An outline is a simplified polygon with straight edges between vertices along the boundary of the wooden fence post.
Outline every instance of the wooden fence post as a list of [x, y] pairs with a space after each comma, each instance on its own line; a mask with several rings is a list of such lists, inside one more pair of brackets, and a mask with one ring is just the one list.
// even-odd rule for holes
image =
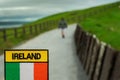
[[7, 39], [6, 29], [3, 29], [3, 38], [5, 42]]
[[96, 64], [97, 62], [100, 49], [100, 42], [96, 37], [95, 42], [93, 48], [93, 52], [91, 53], [93, 53], [91, 57], [91, 62], [90, 67], [88, 72], [90, 73], [88, 73], [89, 75], [90, 80], [93, 80], [93, 76], [95, 72]]
[[47, 29], [49, 27], [50, 29], [49, 22], [48, 20], [46, 23], [47, 25]]
[[79, 38], [79, 33], [81, 33], [81, 28], [77, 23], [76, 29], [74, 34], [75, 40], [76, 45], [77, 45], [77, 41], [79, 41], [78, 36]]
[[21, 28], [23, 29], [23, 35], [26, 35], [25, 27]]
[[50, 26], [52, 26], [52, 21], [50, 21]]
[[29, 27], [30, 31], [30, 35], [31, 34], [33, 33], [32, 26]]
[[38, 25], [33, 26], [35, 27], [35, 33], [37, 34], [38, 33], [37, 26]]
[[88, 33], [87, 34], [86, 40], [85, 43], [86, 41], [86, 46], [84, 50], [85, 50], [84, 55], [83, 66], [85, 70], [86, 65], [85, 67], [88, 57], [88, 53], [89, 49], [92, 39], [92, 35]]
[[91, 57], [93, 53], [93, 48], [95, 43], [96, 37], [94, 34], [92, 37], [91, 35], [91, 43], [89, 45], [89, 49], [87, 53], [88, 53], [87, 57], [88, 57], [84, 65], [85, 66], [85, 70], [88, 75], [90, 67], [91, 61]]
[[43, 22], [42, 25], [42, 29], [46, 30], [45, 29], [45, 22]]
[[103, 69], [103, 64], [105, 56], [106, 50], [107, 47], [105, 43], [101, 42], [101, 44], [98, 58], [96, 65], [95, 72], [93, 78], [93, 80], [99, 80], [101, 73], [102, 67]]
[[120, 80], [120, 52], [118, 51], [116, 51], [115, 54], [114, 58], [112, 64], [113, 62], [113, 66], [114, 65], [112, 69], [111, 68], [112, 72], [111, 70], [112, 74], [108, 76], [110, 76], [109, 79], [110, 80]]
[[54, 19], [54, 25], [56, 25], [56, 21]]
[[[112, 68], [114, 67], [115, 61], [114, 59], [116, 54], [115, 52], [117, 52], [109, 46], [107, 46], [104, 60], [103, 65], [103, 69], [102, 67], [100, 78], [99, 80], [111, 80], [110, 77], [111, 79], [111, 74], [113, 69]], [[115, 80], [117, 80], [116, 78]], [[117, 67], [117, 69], [118, 69], [118, 68]], [[112, 78], [112, 80], [113, 80], [113, 79]]]
[[41, 22], [39, 25], [39, 31], [41, 31]]
[[39, 34], [39, 24], [37, 24], [37, 30]]
[[45, 29], [44, 28], [44, 23], [42, 21], [41, 26], [41, 30]]
[[17, 28], [14, 28], [14, 37], [17, 38], [18, 36], [17, 32]]

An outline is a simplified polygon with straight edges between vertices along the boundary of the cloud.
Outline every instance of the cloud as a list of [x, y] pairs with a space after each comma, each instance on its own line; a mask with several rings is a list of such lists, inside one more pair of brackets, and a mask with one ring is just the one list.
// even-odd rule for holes
[[32, 18], [26, 18], [18, 19], [20, 18], [12, 19], [4, 19], [0, 20], [0, 22], [4, 22], [13, 21], [33, 21], [38, 19], [40, 18], [34, 18], [30, 17]]
[[25, 20], [28, 20], [34, 16], [35, 17], [41, 17], [56, 13], [64, 11], [72, 10], [76, 9], [80, 9], [83, 8], [97, 5], [113, 1], [118, 1], [116, 0], [0, 0], [0, 19], [5, 18], [10, 18], [14, 17], [13, 18], [17, 17], [18, 19], [25, 18], [23, 19], [27, 18], [29, 18]]
[[63, 8], [64, 6], [64, 8], [69, 7], [75, 5], [73, 6], [77, 6], [80, 5], [78, 6], [89, 4], [90, 3], [91, 5], [91, 1], [93, 3], [99, 4], [97, 3], [105, 2], [118, 1], [116, 0], [0, 0], [0, 7], [13, 7], [28, 6], [32, 6], [30, 7], [35, 6], [39, 6], [40, 7], [45, 5], [46, 6], [61, 7]]
[[32, 8], [29, 7], [8, 7], [4, 8], [0, 8], [0, 11], [8, 11], [13, 10], [11, 11], [18, 10], [28, 10]]
[[31, 16], [34, 15], [41, 15], [41, 14], [45, 15], [58, 12], [64, 11], [64, 9], [63, 8], [55, 7], [56, 8], [52, 7], [48, 7], [44, 6], [38, 7], [40, 6], [37, 6], [33, 7], [14, 7], [4, 8], [0, 8], [0, 16], [15, 16], [24, 15], [28, 15], [26, 16], [31, 15]]

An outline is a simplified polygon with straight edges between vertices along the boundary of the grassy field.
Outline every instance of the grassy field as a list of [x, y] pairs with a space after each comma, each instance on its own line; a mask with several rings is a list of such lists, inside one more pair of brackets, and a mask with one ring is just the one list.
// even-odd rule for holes
[[109, 44], [113, 47], [119, 50], [120, 50], [120, 8], [116, 7], [117, 8], [113, 8], [112, 10], [107, 11], [104, 13], [88, 18], [84, 20], [80, 23], [83, 27], [84, 29], [85, 30], [93, 34], [96, 34], [98, 38], [102, 41], [107, 42], [105, 43]]
[[[101, 40], [107, 42], [109, 44], [110, 44], [117, 49], [120, 49], [119, 44], [120, 46], [120, 42], [119, 36], [120, 38], [120, 32], [119, 28], [120, 24], [119, 25], [120, 15], [120, 9], [118, 9], [118, 6], [109, 9], [108, 7], [113, 5], [115, 4], [106, 4], [108, 5], [104, 5], [96, 7], [86, 9], [82, 10], [77, 10], [65, 12], [52, 15], [46, 17], [31, 23], [25, 25], [17, 29], [17, 30], [19, 33], [17, 38], [14, 37], [14, 29], [8, 29], [6, 30], [8, 37], [7, 36], [7, 41], [3, 41], [3, 34], [0, 30], [0, 55], [4, 49], [7, 49], [17, 45], [26, 41], [42, 33], [52, 29], [57, 28], [57, 24], [59, 20], [63, 17], [66, 19], [69, 24], [74, 23], [79, 23], [83, 26], [84, 26], [83, 28], [88, 31], [92, 33], [97, 35], [100, 39]], [[102, 10], [101, 13], [97, 13], [96, 15], [90, 16], [86, 19], [84, 21], [82, 18], [83, 16], [92, 12], [99, 11], [97, 10]], [[47, 24], [49, 21], [50, 23], [47, 25], [42, 25], [42, 29], [38, 29], [38, 33], [36, 35], [34, 28], [36, 25], [39, 26], [40, 26], [40, 24]], [[25, 27], [27, 35], [22, 34], [22, 30], [24, 26]], [[30, 34], [30, 30], [29, 29], [32, 25], [33, 27], [33, 34]], [[50, 22], [54, 23], [55, 24], [49, 24], [52, 23]], [[107, 9], [104, 8], [106, 7]]]

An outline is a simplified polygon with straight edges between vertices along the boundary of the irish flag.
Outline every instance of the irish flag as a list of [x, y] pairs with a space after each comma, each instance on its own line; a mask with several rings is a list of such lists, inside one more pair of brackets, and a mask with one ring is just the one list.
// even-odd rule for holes
[[[48, 59], [47, 52], [45, 51], [31, 51], [33, 52], [29, 51], [25, 51], [21, 52], [22, 51], [18, 52], [20, 51], [6, 51], [5, 58], [5, 80], [48, 80]], [[21, 53], [23, 54], [20, 54]]]
[[47, 73], [48, 69], [48, 64], [46, 63], [6, 63], [6, 80], [48, 80], [48, 71]]

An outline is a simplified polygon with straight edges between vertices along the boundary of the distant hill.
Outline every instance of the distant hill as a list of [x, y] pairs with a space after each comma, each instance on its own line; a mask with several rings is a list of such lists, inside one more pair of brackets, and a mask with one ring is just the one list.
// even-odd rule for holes
[[11, 25], [24, 24], [28, 23], [30, 22], [22, 21], [5, 21], [3, 22], [4, 21], [0, 22], [0, 25]]

